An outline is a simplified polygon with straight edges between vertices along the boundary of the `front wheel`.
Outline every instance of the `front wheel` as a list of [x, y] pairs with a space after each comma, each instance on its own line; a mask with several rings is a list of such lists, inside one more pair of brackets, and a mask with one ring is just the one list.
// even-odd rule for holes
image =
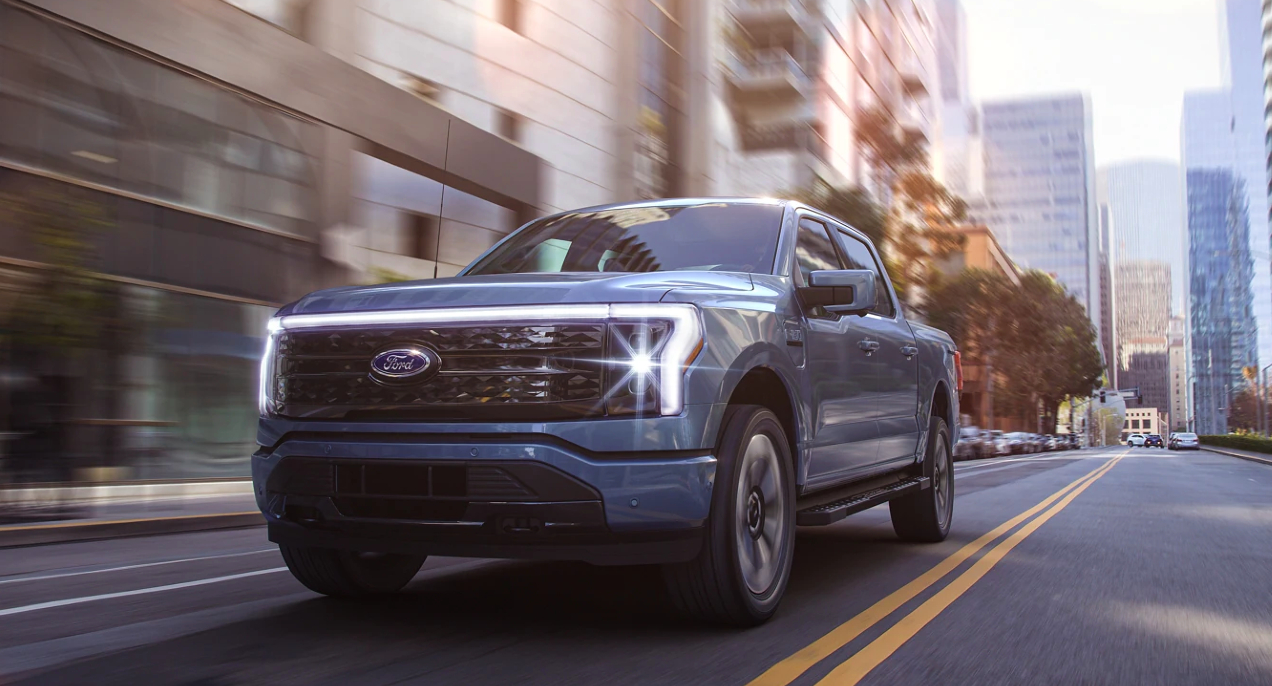
[[952, 518], [954, 491], [954, 478], [949, 449], [950, 440], [947, 426], [944, 420], [934, 416], [929, 423], [928, 442], [923, 468], [925, 474], [930, 480], [930, 487], [888, 502], [895, 533], [904, 540], [915, 542], [941, 542], [948, 534]]
[[789, 579], [794, 541], [794, 483], [791, 450], [783, 427], [772, 412], [760, 406], [732, 406], [725, 411], [711, 509], [701, 552], [690, 562], [663, 566], [663, 576], [675, 605], [687, 615], [708, 622], [746, 627], [762, 623], [775, 613]]
[[280, 545], [280, 551], [289, 570], [297, 580], [312, 591], [325, 595], [343, 597], [357, 597], [393, 593], [403, 588], [417, 573], [425, 560], [425, 556], [355, 552], [324, 548]]

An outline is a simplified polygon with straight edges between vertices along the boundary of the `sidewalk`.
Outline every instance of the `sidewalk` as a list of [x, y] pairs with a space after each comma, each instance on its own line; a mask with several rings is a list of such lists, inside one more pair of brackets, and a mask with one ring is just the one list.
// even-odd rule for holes
[[1212, 452], [1260, 463], [1267, 465], [1272, 466], [1272, 455], [1224, 447], [1202, 445], [1202, 449]]
[[0, 548], [129, 536], [261, 526], [265, 522], [256, 507], [249, 480], [218, 480], [79, 486], [38, 486], [31, 488], [0, 488]]

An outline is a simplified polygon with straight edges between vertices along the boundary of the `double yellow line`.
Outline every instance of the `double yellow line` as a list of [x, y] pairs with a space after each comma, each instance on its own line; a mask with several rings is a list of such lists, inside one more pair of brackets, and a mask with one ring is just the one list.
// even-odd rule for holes
[[778, 663], [750, 682], [748, 686], [786, 686], [926, 590], [998, 538], [1035, 515], [1042, 513], [992, 548], [969, 568], [869, 644], [835, 667], [818, 685], [854, 685], [891, 655], [979, 580], [1017, 545], [1070, 503], [1089, 486], [1113, 468], [1128, 453], [1124, 452], [1061, 489], [1028, 510], [1012, 518], [954, 553], [928, 571], [804, 648]]

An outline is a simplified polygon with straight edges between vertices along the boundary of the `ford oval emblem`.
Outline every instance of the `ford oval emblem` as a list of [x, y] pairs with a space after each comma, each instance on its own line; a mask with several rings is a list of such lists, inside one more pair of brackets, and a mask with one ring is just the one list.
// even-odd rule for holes
[[440, 360], [435, 352], [426, 348], [418, 347], [397, 347], [380, 352], [371, 360], [372, 375], [376, 380], [389, 383], [422, 380], [438, 371]]

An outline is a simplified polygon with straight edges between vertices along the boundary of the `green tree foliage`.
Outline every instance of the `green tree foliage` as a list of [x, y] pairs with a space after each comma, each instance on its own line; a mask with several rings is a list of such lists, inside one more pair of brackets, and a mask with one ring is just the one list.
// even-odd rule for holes
[[1085, 397], [1098, 388], [1103, 372], [1094, 331], [1082, 306], [1048, 275], [1037, 271], [1025, 272], [1018, 287], [1004, 276], [983, 270], [969, 269], [932, 287], [923, 308], [930, 323], [947, 331], [969, 358], [992, 365], [996, 379], [1002, 380], [995, 388], [995, 406], [1027, 419], [1041, 408], [1045, 431], [1054, 432], [1058, 407], [1068, 397]]

